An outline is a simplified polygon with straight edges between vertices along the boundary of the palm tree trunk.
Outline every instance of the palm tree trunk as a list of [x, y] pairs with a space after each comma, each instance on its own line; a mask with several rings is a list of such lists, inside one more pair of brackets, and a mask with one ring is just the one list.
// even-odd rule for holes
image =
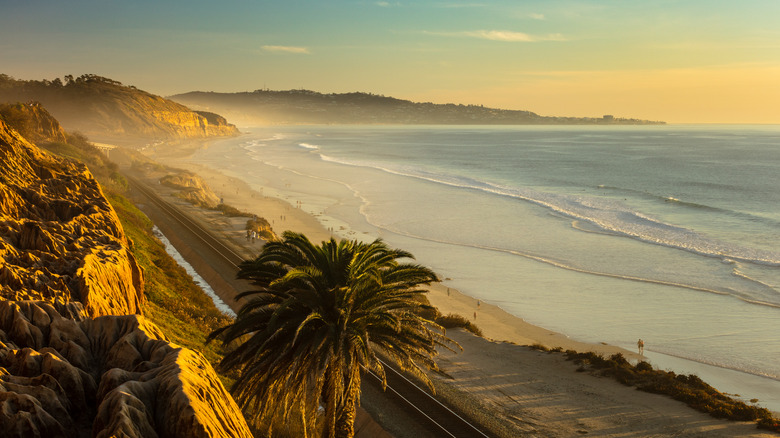
[[336, 420], [336, 438], [353, 438], [355, 433], [354, 426], [356, 415], [356, 408], [360, 392], [360, 383], [361, 379], [358, 371], [353, 374], [352, 378], [347, 387], [347, 393], [345, 396], [344, 404], [341, 409]]

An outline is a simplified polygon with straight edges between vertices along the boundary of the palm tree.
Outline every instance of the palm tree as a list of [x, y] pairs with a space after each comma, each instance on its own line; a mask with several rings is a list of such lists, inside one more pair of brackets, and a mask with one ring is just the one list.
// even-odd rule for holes
[[422, 316], [423, 312], [432, 308], [421, 301], [419, 287], [439, 280], [433, 271], [416, 264], [399, 262], [398, 259], [414, 259], [408, 252], [392, 249], [380, 240], [369, 243], [332, 239], [315, 246], [302, 234], [286, 231], [280, 241], [267, 243], [258, 258], [242, 262], [238, 277], [251, 280], [258, 289], [238, 295], [248, 299], [233, 323], [211, 334], [210, 339], [219, 338], [225, 345], [238, 340], [238, 345], [224, 357], [218, 367], [224, 371], [239, 370], [239, 376], [231, 390], [244, 411], [254, 412], [256, 424], [265, 423], [280, 410], [285, 423], [292, 412], [299, 412], [306, 435], [314, 430], [319, 409], [324, 409], [323, 437], [353, 437], [356, 406], [360, 392], [361, 368], [373, 371], [385, 382], [385, 373], [376, 353], [379, 348], [403, 369], [411, 371], [432, 387], [421, 365], [435, 370], [436, 346], [454, 342], [445, 337], [443, 328]]

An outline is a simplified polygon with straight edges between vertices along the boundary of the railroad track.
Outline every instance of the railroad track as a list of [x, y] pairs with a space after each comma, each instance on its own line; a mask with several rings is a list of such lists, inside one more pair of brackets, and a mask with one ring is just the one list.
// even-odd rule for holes
[[143, 195], [160, 210], [166, 214], [173, 220], [196, 236], [204, 244], [225, 260], [231, 266], [238, 270], [240, 263], [244, 261], [245, 257], [237, 253], [231, 248], [196, 221], [192, 220], [190, 216], [184, 213], [179, 209], [161, 198], [144, 183], [135, 178], [125, 175], [133, 188]]
[[[425, 389], [421, 388], [406, 377], [393, 365], [380, 360], [385, 370], [387, 382], [385, 393], [388, 399], [403, 409], [435, 437], [470, 438], [486, 438], [491, 436], [482, 431], [461, 415], [434, 397]], [[132, 188], [140, 193], [171, 219], [186, 229], [214, 253], [222, 258], [228, 266], [232, 266], [237, 271], [240, 264], [245, 258], [236, 252], [199, 223], [191, 219], [191, 217], [161, 198], [144, 183], [132, 177], [126, 176]], [[367, 376], [371, 376], [371, 380], [365, 383], [380, 385], [382, 381], [374, 374], [368, 371]]]

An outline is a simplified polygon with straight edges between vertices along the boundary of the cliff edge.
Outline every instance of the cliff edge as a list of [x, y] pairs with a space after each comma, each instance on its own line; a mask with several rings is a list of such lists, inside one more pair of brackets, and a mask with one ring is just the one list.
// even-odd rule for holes
[[0, 426], [4, 436], [93, 437], [125, 436], [130, 437], [248, 437], [252, 436], [237, 406], [202, 355], [169, 342], [164, 334], [142, 315], [143, 275], [129, 248], [129, 243], [116, 214], [85, 165], [55, 158], [39, 150], [0, 120]]

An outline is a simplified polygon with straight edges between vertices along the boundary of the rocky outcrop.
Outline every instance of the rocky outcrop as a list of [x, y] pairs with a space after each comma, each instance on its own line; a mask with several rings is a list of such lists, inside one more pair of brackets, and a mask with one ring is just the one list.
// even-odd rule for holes
[[160, 329], [142, 316], [143, 278], [116, 214], [85, 165], [61, 160], [43, 153], [0, 121], [0, 436], [13, 437], [251, 437], [245, 419], [203, 355], [170, 343]]
[[186, 200], [196, 205], [209, 208], [214, 208], [220, 203], [220, 199], [207, 185], [198, 175], [188, 172], [180, 172], [166, 175], [159, 179], [160, 183], [172, 188], [177, 189], [176, 196]]
[[60, 303], [80, 301], [89, 316], [139, 314], [143, 297], [143, 286], [141, 270], [127, 247], [128, 243], [115, 212], [103, 194], [100, 186], [83, 164], [55, 159], [36, 148], [0, 121], [0, 262], [0, 297], [10, 300], [36, 299]]
[[67, 142], [66, 133], [57, 120], [38, 102], [27, 102], [29, 103], [0, 104], [0, 120], [4, 121], [27, 139], [36, 143], [40, 141], [51, 142]]
[[0, 302], [0, 424], [5, 436], [92, 437], [251, 437], [250, 432], [235, 403], [222, 386], [212, 368], [201, 354], [170, 344], [160, 330], [140, 315], [110, 316], [88, 319], [77, 302], [59, 306], [40, 301]]

